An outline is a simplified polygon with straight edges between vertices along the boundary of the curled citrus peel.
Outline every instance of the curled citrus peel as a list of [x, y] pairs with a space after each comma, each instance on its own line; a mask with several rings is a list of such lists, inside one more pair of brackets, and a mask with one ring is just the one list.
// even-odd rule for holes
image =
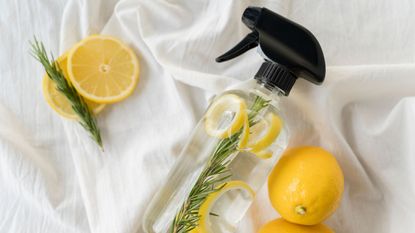
[[238, 146], [240, 151], [247, 151], [252, 153], [262, 159], [267, 159], [272, 157], [272, 151], [266, 149], [277, 139], [277, 138], [282, 128], [282, 122], [280, 118], [276, 114], [272, 113], [268, 113], [265, 117], [261, 119], [254, 125], [250, 128], [248, 121], [245, 122], [243, 131], [242, 132], [240, 142]]
[[239, 138], [238, 147], [239, 151], [245, 151], [250, 152], [262, 159], [267, 159], [272, 157], [272, 151], [267, 149], [277, 138], [281, 131], [283, 123], [279, 116], [271, 112], [264, 117], [259, 119], [253, 126], [250, 126], [248, 116], [246, 104], [243, 98], [233, 94], [227, 94], [220, 97], [214, 101], [208, 110], [205, 117], [205, 129], [208, 135], [221, 139], [230, 137], [236, 133], [241, 131]]
[[246, 104], [244, 100], [238, 96], [233, 94], [227, 94], [220, 97], [212, 103], [206, 114], [205, 119], [205, 129], [208, 135], [214, 137], [223, 139], [231, 136], [239, 131], [243, 127], [245, 120], [246, 116]]
[[216, 202], [227, 193], [234, 190], [241, 190], [246, 192], [253, 201], [255, 194], [253, 189], [246, 183], [242, 181], [237, 180], [233, 180], [226, 183], [217, 188], [217, 191], [209, 195], [200, 208], [199, 211], [200, 218], [198, 223], [198, 227], [197, 227], [190, 232], [195, 233], [214, 233], [211, 231], [210, 222], [211, 210]]

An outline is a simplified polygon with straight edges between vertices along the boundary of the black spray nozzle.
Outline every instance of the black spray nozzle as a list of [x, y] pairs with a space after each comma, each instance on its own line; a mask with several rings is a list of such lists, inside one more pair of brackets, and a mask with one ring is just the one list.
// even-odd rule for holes
[[[262, 52], [264, 54], [268, 64], [277, 65], [284, 70], [292, 75], [286, 77], [295, 78], [300, 77], [316, 84], [320, 84], [324, 81], [325, 73], [325, 63], [322, 50], [317, 40], [312, 33], [302, 26], [279, 15], [265, 8], [253, 7], [248, 7], [243, 14], [242, 20], [246, 26], [252, 30], [244, 39], [226, 53], [216, 59], [217, 63], [232, 59], [253, 48], [259, 45]], [[287, 96], [295, 80], [293, 80], [291, 87], [287, 90], [283, 90]], [[272, 72], [265, 72], [269, 76], [280, 75]], [[268, 78], [262, 76], [261, 80], [268, 80]], [[271, 80], [281, 80], [272, 76]], [[276, 87], [284, 86], [274, 83]]]
[[258, 7], [248, 7], [244, 12], [242, 18], [243, 23], [250, 29], [254, 31], [255, 31], [257, 21], [260, 17], [262, 12], [262, 9]]

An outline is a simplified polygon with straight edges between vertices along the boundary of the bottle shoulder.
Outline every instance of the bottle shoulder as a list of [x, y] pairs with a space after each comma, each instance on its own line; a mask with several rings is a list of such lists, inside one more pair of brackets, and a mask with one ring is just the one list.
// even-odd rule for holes
[[271, 111], [275, 112], [279, 114], [283, 114], [281, 110], [280, 103], [280, 98], [282, 97], [275, 95], [270, 95], [262, 92], [256, 89], [233, 89], [224, 92], [220, 94], [213, 97], [210, 102], [211, 103], [223, 96], [228, 95], [233, 95], [238, 97], [239, 98], [243, 99], [247, 106], [251, 106], [259, 99], [260, 99], [264, 100], [267, 104], [267, 108], [263, 109], [266, 111]]

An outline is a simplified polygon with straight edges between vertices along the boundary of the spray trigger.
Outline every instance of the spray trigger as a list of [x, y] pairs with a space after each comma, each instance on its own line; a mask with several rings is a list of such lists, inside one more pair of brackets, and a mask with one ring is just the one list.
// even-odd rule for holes
[[222, 55], [216, 58], [216, 62], [222, 62], [230, 60], [244, 53], [249, 50], [258, 46], [259, 34], [255, 31], [250, 33], [241, 41], [238, 44]]

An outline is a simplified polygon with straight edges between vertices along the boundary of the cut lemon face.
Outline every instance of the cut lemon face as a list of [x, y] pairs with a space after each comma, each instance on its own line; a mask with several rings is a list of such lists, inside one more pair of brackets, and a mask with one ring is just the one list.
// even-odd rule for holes
[[208, 110], [205, 116], [205, 129], [208, 135], [219, 138], [226, 138], [231, 136], [240, 130], [244, 124], [246, 117], [246, 104], [244, 100], [238, 96], [233, 94], [227, 94], [220, 97], [214, 101]]
[[69, 77], [73, 85], [81, 95], [88, 99], [98, 103], [112, 103], [120, 101], [131, 95], [137, 84], [139, 75], [139, 63], [137, 58], [133, 51], [122, 42], [112, 37], [100, 35], [95, 35], [86, 38], [75, 45], [73, 49], [69, 52], [68, 59], [68, 71]]
[[[42, 81], [42, 88], [44, 97], [49, 105], [55, 112], [64, 117], [70, 119], [77, 119], [77, 115], [73, 110], [71, 104], [63, 94], [59, 92], [56, 88], [56, 84], [45, 74]], [[97, 114], [105, 108], [105, 104], [101, 104], [95, 103], [91, 101], [85, 100], [90, 110], [95, 114]], [[65, 77], [67, 77], [67, 53], [56, 59]]]
[[[242, 181], [235, 180], [227, 182], [219, 191], [213, 193], [208, 196], [205, 201], [201, 206], [199, 210], [200, 219], [199, 220], [198, 227], [191, 232], [206, 233], [214, 233], [213, 227], [217, 227], [228, 228], [230, 232], [235, 232], [233, 231], [237, 229], [230, 229], [236, 227], [231, 224], [233, 223], [228, 223], [224, 217], [219, 213], [212, 213], [216, 202], [220, 201], [220, 199], [227, 198], [224, 196], [228, 195], [227, 199], [230, 197], [234, 200], [238, 197], [244, 198], [248, 198], [249, 200], [253, 200], [255, 196], [255, 193], [249, 185]], [[214, 223], [212, 221], [211, 216], [220, 219]]]

